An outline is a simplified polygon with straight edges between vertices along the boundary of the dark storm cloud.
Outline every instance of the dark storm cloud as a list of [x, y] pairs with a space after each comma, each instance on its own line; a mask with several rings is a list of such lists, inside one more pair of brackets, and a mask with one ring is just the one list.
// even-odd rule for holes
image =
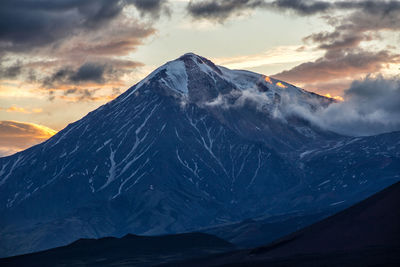
[[115, 71], [112, 67], [106, 64], [101, 64], [89, 62], [84, 64], [75, 70], [71, 67], [65, 67], [58, 70], [49, 77], [45, 78], [43, 84], [47, 87], [52, 87], [56, 85], [67, 84], [71, 83], [75, 84], [87, 82], [92, 82], [100, 84], [107, 82], [111, 77]]
[[326, 108], [322, 108], [314, 112], [294, 103], [286, 107], [286, 113], [299, 115], [318, 125], [323, 128], [343, 134], [353, 136], [360, 136], [380, 134], [385, 132], [400, 131], [400, 78], [386, 79], [382, 77], [377, 78], [367, 78], [363, 80], [353, 82], [350, 87], [345, 92], [345, 101], [333, 103]]
[[360, 10], [367, 13], [373, 14], [377, 13], [381, 13], [386, 15], [392, 13], [398, 12], [400, 9], [400, 2], [396, 0], [374, 0], [352, 1], [329, 1], [297, 0], [276, 0], [271, 2], [271, 7], [273, 7], [285, 11], [293, 11], [301, 15], [312, 15], [320, 13], [326, 13], [327, 11], [340, 10]]
[[276, 0], [271, 3], [271, 7], [272, 7], [283, 10], [291, 10], [296, 12], [302, 15], [309, 15], [313, 14], [327, 11], [327, 10], [332, 8], [333, 6], [332, 4], [324, 1], [318, 1], [290, 0]]
[[363, 11], [371, 14], [380, 13], [386, 15], [395, 13], [399, 11], [400, 11], [400, 2], [397, 0], [365, 0], [361, 1], [338, 1], [333, 3], [333, 7], [335, 8], [346, 9], [359, 9]]
[[99, 27], [118, 16], [122, 9], [122, 5], [120, 1], [96, 0], [62, 0], [58, 1], [44, 0], [40, 1], [28, 0], [2, 0], [0, 6], [0, 42], [2, 48], [10, 50], [17, 50], [37, 46], [45, 45], [75, 33], [79, 30], [81, 30]]
[[48, 87], [53, 87], [55, 83], [66, 83], [69, 79], [74, 73], [74, 70], [71, 68], [73, 67], [66, 67], [58, 70], [49, 77], [46, 77], [43, 82], [43, 86]]
[[359, 10], [365, 13], [375, 14], [378, 13], [387, 15], [397, 13], [400, 9], [400, 2], [393, 0], [389, 1], [381, 0], [353, 1], [333, 1], [311, 0], [276, 0], [272, 1], [264, 0], [191, 0], [187, 6], [188, 13], [195, 18], [201, 18], [219, 21], [222, 22], [232, 16], [240, 14], [244, 11], [259, 9], [279, 10], [280, 11], [291, 11], [299, 15], [303, 15], [305, 16], [325, 13], [337, 10]]
[[164, 6], [164, 1], [116, 0], [43, 0], [39, 1], [33, 0], [2, 0], [0, 3], [0, 49], [7, 51], [12, 51], [17, 52], [26, 51], [36, 47], [40, 47], [51, 44], [56, 45], [65, 38], [84, 32], [90, 32], [95, 30], [99, 30], [121, 16], [123, 10], [125, 6], [134, 4], [141, 12], [149, 12], [154, 15], [157, 11]]
[[266, 6], [266, 2], [263, 0], [208, 0], [204, 1], [190, 1], [187, 6], [187, 10], [192, 17], [201, 19], [202, 18], [216, 20], [221, 22], [233, 15], [242, 13], [244, 11], [264, 7]]
[[73, 74], [70, 78], [71, 81], [76, 82], [94, 81], [95, 82], [100, 83], [104, 82], [104, 74], [106, 70], [107, 65], [101, 65], [93, 63], [86, 63], [79, 68], [76, 73]]
[[64, 96], [67, 96], [72, 95], [76, 97], [78, 101], [94, 100], [95, 96], [95, 93], [99, 90], [97, 89], [91, 89], [93, 90], [85, 89], [76, 88], [72, 88], [65, 91], [64, 92]]
[[163, 13], [170, 14], [170, 10], [168, 6], [168, 0], [129, 0], [129, 2], [133, 4], [141, 13], [142, 15], [146, 15], [149, 14], [154, 17], [159, 17], [161, 13]]
[[340, 32], [340, 29], [333, 32], [323, 32], [312, 34], [302, 39], [306, 42], [312, 42], [318, 44], [319, 49], [330, 50], [344, 49], [347, 48], [356, 47], [363, 41], [372, 39], [370, 35], [365, 35], [361, 32], [356, 32], [352, 34], [351, 32]]

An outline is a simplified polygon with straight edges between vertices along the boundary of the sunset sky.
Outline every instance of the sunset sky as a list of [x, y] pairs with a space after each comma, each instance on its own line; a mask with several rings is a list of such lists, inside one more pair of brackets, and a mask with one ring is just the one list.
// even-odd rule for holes
[[188, 52], [192, 52], [208, 58], [217, 64], [236, 69], [246, 69], [274, 77], [294, 84], [305, 89], [325, 95], [346, 97], [346, 91], [354, 80], [378, 77], [382, 79], [397, 79], [400, 71], [400, 1], [371, 0], [363, 1], [241, 0], [114, 0], [2, 0], [0, 4], [0, 139], [0, 155], [7, 155], [44, 140], [67, 125], [114, 98], [147, 75], [155, 68]]

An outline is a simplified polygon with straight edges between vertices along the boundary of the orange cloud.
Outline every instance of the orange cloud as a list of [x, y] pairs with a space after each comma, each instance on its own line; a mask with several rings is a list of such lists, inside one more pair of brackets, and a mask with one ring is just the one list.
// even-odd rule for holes
[[15, 106], [12, 106], [7, 109], [6, 110], [7, 112], [11, 112], [26, 113], [31, 113], [24, 108]]
[[118, 95], [99, 96], [94, 96], [83, 98], [82, 97], [70, 96], [60, 95], [62, 96], [56, 96], [60, 99], [64, 100], [68, 102], [81, 102], [85, 100], [87, 101], [100, 102], [108, 102], [115, 99]]
[[32, 112], [35, 113], [39, 113], [43, 112], [43, 109], [41, 108], [36, 108], [32, 109]]
[[25, 149], [42, 142], [53, 136], [58, 132], [45, 126], [33, 123], [12, 121], [0, 121], [0, 156], [5, 156]]
[[14, 105], [8, 108], [0, 108], [0, 110], [5, 110], [7, 112], [13, 112], [29, 114], [34, 113], [39, 113], [43, 112], [43, 109], [39, 108], [35, 108], [31, 109], [30, 110], [22, 107], [19, 107]]

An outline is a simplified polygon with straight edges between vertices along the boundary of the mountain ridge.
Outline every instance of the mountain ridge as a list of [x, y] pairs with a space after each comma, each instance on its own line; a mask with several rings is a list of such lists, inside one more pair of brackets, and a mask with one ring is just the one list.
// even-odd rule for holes
[[106, 237], [98, 239], [80, 239], [68, 245], [48, 250], [25, 255], [21, 255], [8, 258], [0, 259], [1, 266], [53, 266], [58, 265], [77, 266], [83, 263], [86, 266], [109, 266], [118, 264], [123, 265], [129, 265], [152, 266], [176, 260], [181, 260], [187, 258], [199, 257], [215, 253], [233, 250], [234, 246], [228, 242], [211, 235], [200, 233], [188, 233], [182, 234], [149, 237], [143, 236], [137, 236], [129, 234], [120, 238], [110, 237]]

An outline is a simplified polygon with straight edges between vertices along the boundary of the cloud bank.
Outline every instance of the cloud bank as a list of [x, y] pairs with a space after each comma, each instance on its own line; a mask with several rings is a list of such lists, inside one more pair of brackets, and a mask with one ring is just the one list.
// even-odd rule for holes
[[321, 128], [330, 131], [349, 136], [367, 136], [396, 131], [400, 131], [400, 77], [388, 79], [380, 76], [376, 78], [368, 77], [362, 80], [354, 81], [346, 91], [344, 101], [336, 101], [325, 99], [328, 101], [321, 102], [322, 98], [315, 98], [300, 94], [293, 93], [292, 90], [279, 90], [279, 96], [271, 97], [257, 88], [250, 88], [243, 91], [236, 90], [224, 95], [220, 95], [212, 101], [205, 104], [210, 107], [218, 107], [224, 109], [231, 109], [240, 108], [246, 105], [252, 105], [261, 112], [266, 112], [268, 115], [280, 120], [285, 123], [293, 116], [300, 117]]
[[214, 20], [219, 22], [223, 22], [232, 17], [239, 15], [244, 12], [260, 9], [271, 10], [275, 10], [283, 12], [291, 12], [303, 16], [307, 16], [319, 14], [325, 14], [339, 10], [358, 10], [365, 13], [376, 14], [387, 14], [398, 12], [400, 9], [400, 2], [396, 0], [365, 0], [361, 1], [353, 0], [345, 1], [301, 0], [190, 0], [187, 6], [187, 11], [194, 19], [203, 19]]
[[350, 87], [345, 92], [345, 101], [332, 103], [328, 107], [318, 109], [315, 113], [309, 110], [300, 105], [293, 103], [287, 106], [284, 111], [285, 114], [294, 114], [300, 116], [325, 129], [345, 135], [354, 136], [367, 136], [396, 131], [400, 131], [400, 78], [385, 79], [384, 77], [373, 78], [368, 77], [363, 80], [353, 82]]

